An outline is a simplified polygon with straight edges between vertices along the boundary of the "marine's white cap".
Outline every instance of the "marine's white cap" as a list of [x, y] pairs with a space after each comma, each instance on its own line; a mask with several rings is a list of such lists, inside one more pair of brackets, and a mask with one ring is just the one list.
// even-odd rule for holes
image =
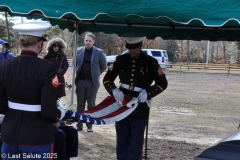
[[128, 44], [134, 44], [138, 43], [142, 41], [143, 37], [124, 37], [124, 38]]
[[129, 34], [125, 34], [121, 36], [125, 39], [126, 43], [126, 48], [130, 49], [134, 49], [142, 46], [142, 41], [144, 37], [144, 35], [140, 33], [127, 33]]
[[31, 36], [42, 37], [44, 41], [45, 40], [47, 40], [44, 37], [45, 33], [46, 35], [46, 30], [50, 28], [51, 26], [51, 24], [47, 22], [43, 21], [32, 21], [34, 22], [29, 22], [21, 23], [17, 24], [12, 27], [14, 29], [12, 30], [18, 31], [18, 35], [27, 35]]

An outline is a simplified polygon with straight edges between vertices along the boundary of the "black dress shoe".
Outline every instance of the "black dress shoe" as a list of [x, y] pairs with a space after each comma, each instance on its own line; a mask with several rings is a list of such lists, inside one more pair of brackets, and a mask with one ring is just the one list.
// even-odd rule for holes
[[83, 131], [83, 127], [78, 125], [79, 124], [76, 125], [77, 131]]
[[92, 128], [88, 128], [87, 131], [88, 132], [93, 132], [93, 129]]

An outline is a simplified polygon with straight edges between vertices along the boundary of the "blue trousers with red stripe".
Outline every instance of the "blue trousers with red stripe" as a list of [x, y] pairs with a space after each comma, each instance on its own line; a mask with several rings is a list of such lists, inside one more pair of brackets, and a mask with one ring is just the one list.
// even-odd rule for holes
[[144, 137], [144, 133], [147, 122], [147, 120], [134, 120], [124, 119], [115, 123], [116, 133], [117, 138], [116, 147], [117, 160], [142, 160], [143, 149]]
[[42, 160], [51, 160], [53, 157], [58, 156], [53, 153], [53, 148], [54, 144], [40, 145], [35, 146], [21, 145], [12, 145], [4, 144], [3, 142], [1, 152], [1, 156], [3, 160], [37, 160], [35, 159]]

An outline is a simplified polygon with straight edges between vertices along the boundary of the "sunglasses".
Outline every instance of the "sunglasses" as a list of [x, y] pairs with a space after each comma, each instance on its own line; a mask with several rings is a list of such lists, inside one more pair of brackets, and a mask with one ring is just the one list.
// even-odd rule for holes
[[59, 47], [59, 45], [57, 44], [53, 44], [53, 47]]

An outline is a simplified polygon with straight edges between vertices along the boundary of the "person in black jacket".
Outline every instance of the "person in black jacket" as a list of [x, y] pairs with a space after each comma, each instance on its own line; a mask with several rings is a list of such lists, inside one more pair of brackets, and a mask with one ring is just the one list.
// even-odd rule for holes
[[13, 26], [13, 30], [19, 31], [19, 37], [18, 41], [22, 49], [20, 56], [8, 59], [0, 63], [0, 114], [4, 114], [5, 116], [2, 123], [2, 140], [3, 142], [1, 152], [6, 155], [3, 159], [17, 158], [22, 159], [28, 158], [31, 159], [40, 159], [45, 160], [58, 156], [53, 154], [54, 132], [53, 123], [59, 122], [59, 121], [65, 114], [65, 109], [56, 106], [56, 96], [58, 84], [57, 71], [56, 66], [49, 62], [42, 59], [38, 58], [38, 54], [41, 52], [43, 44], [46, 40], [43, 36], [46, 30], [51, 26], [48, 22], [37, 21], [35, 22], [30, 22], [18, 24]]
[[[167, 88], [168, 83], [165, 75], [163, 71], [158, 63], [156, 59], [143, 53], [141, 49], [142, 43], [142, 37], [124, 37], [126, 41], [126, 46], [129, 50], [129, 53], [117, 56], [116, 60], [106, 73], [103, 79], [103, 83], [105, 88], [111, 96], [112, 94], [117, 102], [121, 104], [125, 95], [129, 95], [133, 97], [138, 97], [138, 105], [134, 111], [130, 115], [123, 119], [115, 123], [117, 141], [116, 145], [117, 160], [137, 160], [142, 159], [143, 144], [145, 127], [147, 125], [150, 108], [149, 110], [149, 102], [152, 98], [156, 96], [162, 92]], [[120, 82], [120, 86], [121, 87], [117, 88], [114, 82], [118, 75]], [[155, 84], [153, 86], [152, 84], [154, 80]]]
[[66, 72], [69, 66], [69, 65], [65, 52], [67, 45], [62, 38], [53, 38], [49, 41], [48, 42], [46, 47], [47, 51], [47, 53], [42, 58], [51, 62], [57, 66], [58, 70], [58, 80], [59, 82], [57, 94], [57, 98], [62, 98], [60, 97], [66, 96], [65, 89], [65, 80], [64, 75]]
[[[54, 134], [55, 138], [54, 147], [54, 153], [57, 153], [57, 157], [53, 159], [62, 160], [69, 160], [71, 156], [72, 157], [77, 157], [78, 153], [78, 135], [77, 131], [74, 127], [65, 125], [61, 125], [59, 124], [64, 124], [66, 122], [63, 122], [59, 123], [55, 123], [54, 126]], [[69, 66], [65, 52], [67, 47], [67, 45], [64, 41], [63, 39], [55, 37], [48, 41], [46, 48], [47, 50], [46, 54], [43, 57], [43, 59], [49, 61], [57, 66], [58, 70], [58, 82], [57, 97], [55, 98], [59, 99], [64, 96], [66, 96], [65, 89], [65, 80], [64, 75], [66, 72]]]

